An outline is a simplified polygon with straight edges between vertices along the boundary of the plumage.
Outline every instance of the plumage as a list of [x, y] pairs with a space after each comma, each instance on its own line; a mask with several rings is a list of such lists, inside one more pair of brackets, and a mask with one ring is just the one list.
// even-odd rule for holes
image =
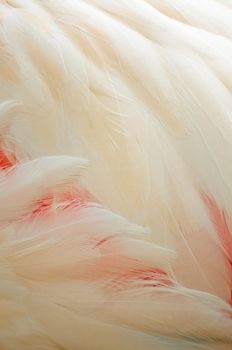
[[0, 0], [0, 311], [0, 350], [159, 350], [232, 349], [232, 344], [232, 113], [232, 1], [224, 0]]

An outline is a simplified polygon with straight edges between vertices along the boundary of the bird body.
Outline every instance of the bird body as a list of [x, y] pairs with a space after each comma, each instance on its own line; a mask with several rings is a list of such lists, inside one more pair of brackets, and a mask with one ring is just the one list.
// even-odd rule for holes
[[232, 146], [232, 1], [214, 0], [0, 0], [0, 291], [0, 350], [159, 350], [232, 349]]

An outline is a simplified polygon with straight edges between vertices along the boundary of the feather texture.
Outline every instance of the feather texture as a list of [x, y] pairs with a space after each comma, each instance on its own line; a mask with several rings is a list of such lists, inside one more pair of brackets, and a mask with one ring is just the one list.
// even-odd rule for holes
[[232, 345], [232, 219], [231, 215], [232, 201], [232, 121], [232, 76], [231, 65], [232, 43], [232, 6], [230, 0], [163, 0], [0, 0], [0, 282], [0, 348], [4, 350], [115, 350], [159, 350], [230, 349]]

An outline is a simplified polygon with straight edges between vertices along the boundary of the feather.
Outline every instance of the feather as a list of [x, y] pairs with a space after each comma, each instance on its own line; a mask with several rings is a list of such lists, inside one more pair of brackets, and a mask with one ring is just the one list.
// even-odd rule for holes
[[230, 0], [85, 0], [32, 0], [1, 0], [0, 5], [0, 300], [0, 348], [4, 350], [78, 350], [131, 350], [161, 350], [230, 349], [232, 344], [232, 280], [231, 263], [232, 259], [231, 108], [232, 7]]

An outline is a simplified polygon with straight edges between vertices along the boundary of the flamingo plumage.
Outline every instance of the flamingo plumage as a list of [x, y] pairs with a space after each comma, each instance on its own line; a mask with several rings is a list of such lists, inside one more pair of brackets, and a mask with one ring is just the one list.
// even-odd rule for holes
[[232, 0], [0, 0], [0, 281], [0, 350], [185, 350], [214, 349], [223, 350], [232, 348], [232, 71]]

